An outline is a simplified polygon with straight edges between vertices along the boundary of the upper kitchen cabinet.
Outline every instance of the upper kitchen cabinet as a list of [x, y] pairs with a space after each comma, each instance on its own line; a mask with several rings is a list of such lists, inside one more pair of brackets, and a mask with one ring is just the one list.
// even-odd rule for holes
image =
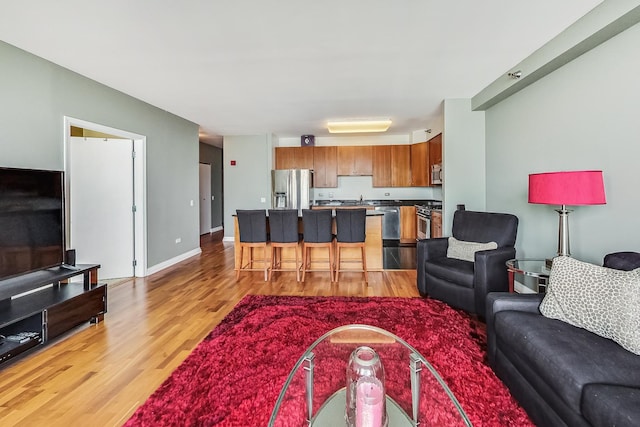
[[430, 171], [429, 160], [429, 142], [423, 142], [411, 145], [410, 153], [411, 157], [411, 174], [412, 186], [419, 187], [424, 187], [429, 186]]
[[275, 147], [275, 159], [276, 169], [314, 169], [314, 147]]
[[440, 133], [428, 141], [429, 145], [429, 154], [430, 164], [442, 164], [442, 134]]
[[337, 146], [337, 157], [338, 161], [337, 166], [337, 175], [356, 176], [369, 176], [373, 174], [372, 159], [373, 154], [372, 146]]
[[440, 185], [432, 182], [432, 169], [433, 165], [441, 165], [442, 161], [442, 134], [438, 134], [426, 142], [418, 143], [411, 145], [411, 163], [412, 185], [418, 187]]
[[382, 145], [380, 146], [373, 146], [373, 178], [372, 183], [373, 187], [411, 187], [411, 163], [410, 156], [411, 154], [409, 145]]
[[392, 145], [391, 155], [392, 161], [392, 187], [411, 187], [411, 170], [410, 149], [410, 145]]
[[325, 146], [317, 147], [313, 147], [313, 163], [314, 175], [313, 179], [314, 187], [319, 188], [336, 187], [338, 186], [337, 177], [337, 146]]
[[372, 164], [373, 174], [372, 183], [373, 187], [390, 187], [392, 182], [391, 175], [391, 145], [379, 145], [372, 147]]

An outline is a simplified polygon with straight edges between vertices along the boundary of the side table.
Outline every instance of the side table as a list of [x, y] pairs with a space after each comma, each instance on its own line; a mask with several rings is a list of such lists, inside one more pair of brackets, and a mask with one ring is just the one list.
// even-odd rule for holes
[[506, 265], [509, 277], [509, 292], [530, 293], [542, 293], [546, 292], [550, 271], [544, 259], [511, 259], [506, 262]]

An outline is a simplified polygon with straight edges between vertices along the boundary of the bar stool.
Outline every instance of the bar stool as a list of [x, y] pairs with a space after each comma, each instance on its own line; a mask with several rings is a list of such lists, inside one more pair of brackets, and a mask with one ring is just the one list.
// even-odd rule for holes
[[[336, 248], [337, 256], [335, 272], [335, 280], [338, 281], [340, 271], [364, 271], [365, 283], [368, 283], [368, 276], [366, 264], [366, 258], [365, 241], [366, 235], [365, 231], [366, 227], [366, 209], [336, 209], [336, 216], [337, 238]], [[350, 247], [361, 248], [361, 260], [353, 260], [341, 261], [341, 249]], [[362, 270], [355, 270], [351, 269], [347, 270], [341, 269], [341, 262], [356, 262], [362, 264]]]
[[[260, 210], [236, 210], [238, 223], [240, 246], [239, 263], [236, 272], [236, 280], [238, 279], [241, 271], [264, 271], [264, 280], [267, 281], [269, 264], [267, 260], [267, 243], [266, 220], [266, 210], [262, 209]], [[254, 260], [253, 249], [259, 247], [263, 248], [264, 261]], [[247, 264], [243, 266], [243, 254], [244, 248], [249, 248], [249, 260]], [[253, 268], [254, 262], [263, 262], [263, 268]]]
[[[307, 271], [329, 271], [332, 283], [334, 279], [333, 271], [334, 267], [334, 253], [332, 227], [332, 210], [328, 209], [320, 209], [318, 210], [302, 209], [303, 221], [303, 254], [302, 277], [302, 282], [305, 282], [305, 275]], [[329, 268], [320, 270], [318, 269], [311, 269], [311, 262], [309, 258], [311, 248], [327, 248], [329, 251]]]
[[[269, 225], [271, 248], [271, 265], [268, 277], [271, 281], [273, 271], [296, 271], [296, 280], [300, 282], [300, 266], [298, 252], [299, 239], [298, 226], [298, 209], [269, 209]], [[294, 248], [295, 254], [295, 268], [286, 269], [282, 268], [282, 248], [290, 247]], [[284, 260], [289, 262], [292, 260]]]

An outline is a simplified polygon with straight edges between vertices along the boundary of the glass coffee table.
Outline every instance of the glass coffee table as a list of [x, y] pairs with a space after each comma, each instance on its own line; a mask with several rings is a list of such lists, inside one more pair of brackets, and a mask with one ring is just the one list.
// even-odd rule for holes
[[472, 425], [456, 398], [438, 373], [420, 353], [402, 339], [387, 331], [373, 326], [353, 324], [339, 327], [328, 332], [316, 340], [297, 361], [285, 382], [274, 408], [268, 425], [276, 427], [310, 426], [319, 427], [345, 426], [346, 378], [346, 367], [353, 349], [362, 346], [371, 347], [378, 353], [385, 371], [386, 407], [389, 427], [468, 426]]

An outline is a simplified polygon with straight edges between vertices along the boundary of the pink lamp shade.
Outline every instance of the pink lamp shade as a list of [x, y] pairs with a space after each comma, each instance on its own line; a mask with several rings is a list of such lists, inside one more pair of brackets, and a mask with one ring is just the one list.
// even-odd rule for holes
[[529, 194], [528, 199], [529, 203], [557, 205], [585, 205], [606, 204], [602, 171], [567, 171], [563, 172], [556, 172], [529, 174]]

